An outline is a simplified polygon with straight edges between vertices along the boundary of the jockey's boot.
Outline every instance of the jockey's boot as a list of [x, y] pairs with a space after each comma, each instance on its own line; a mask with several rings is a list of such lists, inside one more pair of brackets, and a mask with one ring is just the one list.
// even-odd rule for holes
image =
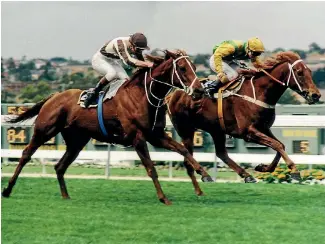
[[210, 97], [211, 98], [213, 98], [214, 93], [218, 92], [218, 91], [223, 85], [223, 83], [222, 82], [218, 80], [213, 80], [215, 81], [210, 81], [206, 82], [205, 87], [205, 89], [207, 93]]
[[105, 86], [108, 82], [106, 78], [104, 76], [97, 84], [95, 88], [90, 90], [87, 94], [87, 98], [85, 99], [84, 104], [85, 108], [88, 108], [91, 103], [94, 99], [96, 99], [99, 94], [99, 93]]

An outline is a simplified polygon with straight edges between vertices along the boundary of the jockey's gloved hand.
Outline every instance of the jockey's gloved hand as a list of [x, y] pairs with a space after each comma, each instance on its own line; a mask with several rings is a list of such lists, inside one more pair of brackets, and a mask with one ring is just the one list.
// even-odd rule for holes
[[224, 84], [228, 82], [229, 82], [229, 80], [226, 74], [222, 72], [217, 75], [217, 76], [220, 81]]
[[241, 61], [239, 63], [240, 68], [245, 69], [249, 69], [245, 62]]

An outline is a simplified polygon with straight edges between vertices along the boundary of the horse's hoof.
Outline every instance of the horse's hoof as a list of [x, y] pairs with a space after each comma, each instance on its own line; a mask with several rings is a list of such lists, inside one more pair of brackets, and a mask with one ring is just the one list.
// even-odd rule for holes
[[266, 172], [267, 165], [261, 164], [260, 164], [255, 167], [255, 171], [262, 172]]
[[166, 198], [158, 199], [161, 200], [159, 201], [165, 204], [166, 205], [172, 205], [172, 202]]
[[7, 188], [4, 188], [3, 192], [2, 193], [2, 197], [9, 198], [10, 194], [10, 190], [9, 192]]
[[214, 182], [212, 178], [210, 177], [212, 176], [204, 176], [200, 179], [204, 182]]
[[303, 180], [302, 179], [300, 175], [300, 172], [295, 172], [290, 174], [293, 181], [294, 180], [299, 181], [299, 182]]
[[244, 181], [246, 182], [244, 183], [256, 183], [257, 182], [255, 178], [250, 175], [246, 177], [245, 177]]
[[196, 195], [200, 197], [201, 196], [205, 196], [204, 192], [200, 191], [201, 192], [196, 192]]

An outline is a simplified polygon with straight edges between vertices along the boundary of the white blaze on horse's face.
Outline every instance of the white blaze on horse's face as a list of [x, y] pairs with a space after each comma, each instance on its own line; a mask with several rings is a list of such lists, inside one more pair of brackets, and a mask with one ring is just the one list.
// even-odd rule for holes
[[[174, 62], [173, 63], [172, 83], [174, 86], [174, 73], [175, 73], [179, 83], [181, 84], [185, 92], [190, 95], [193, 93], [193, 86], [195, 82], [198, 78], [192, 65], [188, 58], [190, 57], [188, 56], [181, 56], [172, 61]], [[182, 81], [184, 80], [188, 81], [185, 83], [190, 83], [189, 87]]]

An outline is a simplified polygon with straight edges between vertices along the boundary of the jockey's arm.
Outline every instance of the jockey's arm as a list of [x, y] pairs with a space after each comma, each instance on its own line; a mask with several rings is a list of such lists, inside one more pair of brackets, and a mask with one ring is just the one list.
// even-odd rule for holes
[[258, 56], [259, 57], [252, 58], [251, 61], [254, 67], [258, 70], [259, 70], [263, 68], [264, 68], [263, 62], [262, 62], [260, 57]]
[[135, 67], [148, 67], [148, 64], [144, 61], [139, 60], [132, 57], [131, 56], [128, 51], [126, 43], [122, 40], [117, 40], [116, 44], [114, 44], [115, 48], [116, 49], [119, 56], [125, 65], [129, 65]]
[[233, 54], [235, 52], [235, 48], [230, 44], [228, 43], [224, 43], [215, 50], [214, 57], [215, 69], [217, 72], [218, 73], [223, 73], [222, 60], [223, 58]]
[[137, 59], [141, 61], [145, 61], [144, 57], [143, 56], [142, 52], [136, 52], [135, 55]]

